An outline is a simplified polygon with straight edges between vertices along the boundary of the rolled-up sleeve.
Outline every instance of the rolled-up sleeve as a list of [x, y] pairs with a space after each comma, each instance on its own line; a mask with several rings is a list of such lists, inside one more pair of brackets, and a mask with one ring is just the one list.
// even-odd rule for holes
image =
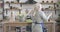
[[45, 21], [48, 21], [48, 17], [46, 15], [43, 11], [39, 11], [39, 14], [41, 18]]

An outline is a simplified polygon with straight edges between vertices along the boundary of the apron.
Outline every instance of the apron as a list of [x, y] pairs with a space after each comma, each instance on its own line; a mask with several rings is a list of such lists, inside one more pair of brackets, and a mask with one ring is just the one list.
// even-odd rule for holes
[[[32, 17], [31, 17], [33, 21], [33, 23], [32, 23], [32, 32], [47, 32], [44, 29], [45, 28], [43, 20], [41, 19], [38, 21], [38, 14], [36, 19]], [[37, 21], [36, 20], [37, 19]], [[41, 17], [40, 18], [41, 18]], [[35, 23], [36, 22], [36, 23]]]
[[[43, 28], [42, 24], [39, 23], [40, 24], [36, 23], [32, 23], [32, 32], [43, 32]], [[42, 23], [42, 21], [40, 22]]]

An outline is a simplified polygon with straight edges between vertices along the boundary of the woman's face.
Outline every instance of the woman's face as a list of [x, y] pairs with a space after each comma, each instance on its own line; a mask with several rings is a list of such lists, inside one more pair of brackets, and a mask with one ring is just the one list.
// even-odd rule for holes
[[37, 3], [35, 7], [35, 10], [40, 11], [41, 11], [42, 6], [40, 5], [42, 4]]
[[34, 10], [38, 11], [40, 7], [39, 6], [35, 6]]
[[42, 5], [40, 3], [38, 6], [38, 11], [41, 11], [42, 7]]

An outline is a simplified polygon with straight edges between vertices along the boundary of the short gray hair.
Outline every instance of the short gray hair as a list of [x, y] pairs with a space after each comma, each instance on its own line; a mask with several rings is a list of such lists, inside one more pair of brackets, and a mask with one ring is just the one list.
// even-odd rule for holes
[[34, 9], [40, 9], [41, 11], [42, 5], [40, 3], [36, 3]]

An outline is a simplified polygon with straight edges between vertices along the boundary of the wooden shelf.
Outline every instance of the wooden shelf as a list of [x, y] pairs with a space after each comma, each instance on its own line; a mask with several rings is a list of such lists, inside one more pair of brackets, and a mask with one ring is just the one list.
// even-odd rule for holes
[[[7, 9], [8, 10], [20, 10], [22, 9], [18, 9], [12, 8], [14, 9]], [[5, 9], [5, 10], [6, 10], [6, 9]]]
[[56, 10], [60, 10], [60, 9], [56, 9]]
[[14, 7], [10, 8], [4, 8], [5, 11], [6, 9], [9, 10], [21, 10], [22, 8], [23, 7], [17, 8], [18, 7]]
[[12, 3], [10, 2], [6, 3], [5, 1], [5, 4], [21, 4], [17, 2]]
[[6, 4], [10, 4], [8, 3], [3, 3]]
[[41, 4], [45, 5], [43, 4], [49, 4], [47, 5], [52, 4], [54, 5], [56, 3], [41, 3]]
[[55, 9], [44, 9], [41, 11], [55, 11]]
[[26, 3], [21, 3], [23, 2], [17, 3], [19, 2], [10, 3], [12, 2], [6, 3], [5, 1], [5, 4], [28, 4]]
[[13, 2], [15, 3], [10, 3], [13, 4], [21, 4], [17, 2]]
[[56, 10], [60, 10], [60, 7], [56, 7]]
[[60, 10], [60, 7], [57, 7], [56, 10]]
[[20, 23], [24, 24], [33, 23], [31, 22], [21, 22], [15, 21], [17, 22], [11, 21], [6, 21], [1, 23], [9, 24], [13, 23], [12, 24], [16, 23], [16, 24]]

